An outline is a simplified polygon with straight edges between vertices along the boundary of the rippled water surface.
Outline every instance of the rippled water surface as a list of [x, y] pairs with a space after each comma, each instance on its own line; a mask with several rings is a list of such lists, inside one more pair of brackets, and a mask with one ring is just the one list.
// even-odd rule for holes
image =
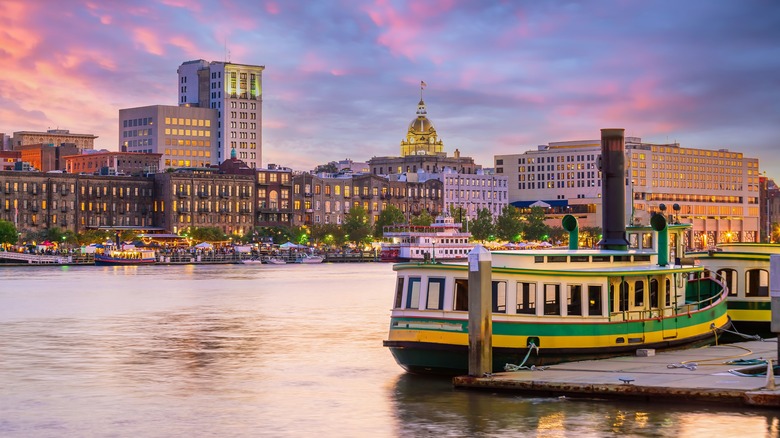
[[726, 408], [525, 397], [453, 390], [448, 380], [405, 375], [382, 345], [387, 330], [395, 276], [389, 264], [326, 264], [320, 265], [89, 267], [0, 267], [0, 437], [170, 436], [371, 437], [642, 436], [768, 437], [780, 434], [780, 414], [761, 410], [742, 411]]

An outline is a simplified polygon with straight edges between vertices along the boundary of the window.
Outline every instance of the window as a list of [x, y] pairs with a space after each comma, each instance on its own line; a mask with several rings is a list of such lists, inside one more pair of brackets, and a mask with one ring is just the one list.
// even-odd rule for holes
[[407, 290], [407, 296], [406, 309], [418, 309], [419, 307], [420, 290], [421, 284], [420, 285], [421, 280], [418, 276], [409, 278], [409, 282]]
[[722, 277], [724, 282], [728, 288], [729, 292], [729, 296], [736, 296], [738, 292], [738, 283], [737, 285], [738, 278], [736, 270], [732, 269], [721, 269], [717, 271], [718, 276]]
[[518, 283], [516, 295], [517, 297], [517, 307], [516, 312], [519, 314], [536, 314], [536, 283]]
[[659, 300], [659, 284], [657, 279], [650, 279], [650, 292], [649, 303], [650, 307], [658, 307], [658, 308], [662, 307], [662, 303]]
[[768, 271], [761, 269], [753, 269], [746, 271], [746, 282], [745, 297], [764, 297], [769, 296], [768, 281]]
[[640, 280], [635, 281], [634, 292], [634, 306], [639, 307], [643, 307], [645, 303], [644, 298], [644, 282]]
[[589, 285], [588, 288], [588, 315], [593, 316], [602, 316], [602, 308], [601, 304], [602, 300], [602, 287], [597, 285]]
[[620, 288], [618, 299], [618, 311], [627, 311], [628, 309], [629, 293], [629, 289], [627, 281], [622, 281], [619, 286]]
[[454, 310], [459, 311], [468, 311], [468, 279], [455, 279], [455, 286]]
[[567, 315], [582, 315], [582, 285], [568, 285], [567, 302]]
[[506, 313], [506, 308], [507, 290], [505, 281], [492, 281], [492, 312], [497, 313]]
[[394, 302], [394, 308], [399, 309], [397, 308], [402, 308], [402, 300], [403, 290], [404, 278], [400, 276], [397, 280], [396, 292]]
[[428, 281], [427, 302], [426, 307], [427, 309], [438, 310], [442, 310], [443, 308], [444, 285], [445, 279], [443, 278], [430, 278]]
[[544, 284], [544, 315], [560, 315], [560, 303], [559, 298], [560, 284]]

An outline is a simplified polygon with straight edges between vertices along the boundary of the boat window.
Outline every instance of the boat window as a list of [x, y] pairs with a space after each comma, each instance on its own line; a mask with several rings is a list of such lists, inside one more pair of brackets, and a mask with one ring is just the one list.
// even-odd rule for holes
[[407, 295], [406, 308], [411, 309], [418, 309], [419, 305], [421, 281], [420, 277], [410, 277], [408, 282]]
[[566, 257], [568, 256], [548, 256], [548, 262], [551, 263], [566, 263], [568, 258]]
[[516, 314], [536, 314], [536, 283], [525, 283], [519, 282], [517, 285], [517, 305]]
[[650, 295], [649, 300], [650, 307], [656, 307], [658, 308], [663, 307], [661, 302], [659, 302], [659, 284], [657, 279], [654, 278], [650, 280], [650, 287], [649, 291]]
[[602, 316], [602, 308], [601, 304], [602, 300], [602, 287], [599, 285], [588, 285], [588, 315], [593, 316]]
[[441, 310], [443, 309], [444, 286], [445, 280], [444, 278], [429, 278], [428, 283], [427, 300], [426, 309]]
[[581, 256], [571, 256], [570, 258], [571, 262], [589, 262], [589, 256], [583, 256], [579, 255]]
[[722, 279], [725, 283], [728, 288], [729, 292], [729, 296], [736, 296], [738, 293], [738, 283], [737, 285], [738, 278], [737, 271], [733, 269], [721, 269], [716, 272]]
[[567, 302], [567, 314], [571, 315], [582, 316], [582, 285], [574, 284], [568, 285]]
[[746, 284], [745, 297], [764, 297], [769, 296], [768, 279], [768, 271], [763, 269], [753, 269], [746, 271]]
[[559, 298], [560, 284], [544, 284], [544, 315], [560, 315], [560, 302]]
[[644, 281], [640, 280], [635, 281], [634, 288], [634, 306], [639, 307], [643, 307], [645, 303], [644, 296]]
[[544, 263], [545, 259], [544, 256], [534, 256], [534, 263]]
[[635, 255], [634, 257], [634, 261], [637, 262], [649, 262], [650, 260], [650, 255]]
[[639, 247], [639, 238], [637, 234], [636, 233], [632, 233], [630, 234], [629, 235], [629, 247], [633, 249], [638, 249]]
[[628, 311], [629, 293], [629, 287], [627, 281], [620, 281], [620, 287], [618, 299], [618, 311]]
[[645, 233], [643, 234], [642, 243], [642, 247], [645, 248], [649, 249], [653, 247], [653, 234], [651, 233]]
[[507, 290], [505, 281], [492, 281], [492, 312], [497, 313], [506, 313]]
[[631, 261], [631, 256], [629, 255], [625, 255], [617, 256], [618, 255], [614, 256], [614, 261], [617, 262], [622, 261], [620, 262]]
[[396, 292], [395, 297], [394, 304], [394, 308], [401, 308], [402, 306], [402, 300], [404, 281], [404, 277], [398, 277], [397, 280]]
[[605, 255], [597, 256], [595, 254], [592, 258], [592, 261], [595, 262], [610, 262], [611, 260], [611, 256]]
[[[668, 278], [666, 278], [665, 283], [665, 306], [669, 307], [670, 305], [671, 307], [673, 291], [671, 287], [671, 280]], [[675, 300], [676, 302], [676, 298], [675, 296]]]
[[468, 279], [456, 279], [455, 282], [454, 307], [453, 307], [455, 311], [468, 311]]

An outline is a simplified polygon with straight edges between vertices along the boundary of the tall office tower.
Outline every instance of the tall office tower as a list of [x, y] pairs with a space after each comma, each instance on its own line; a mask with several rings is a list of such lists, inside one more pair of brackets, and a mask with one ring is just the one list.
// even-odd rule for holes
[[262, 76], [264, 66], [237, 64], [226, 62], [208, 62], [204, 60], [185, 61], [178, 69], [179, 87], [179, 106], [193, 106], [209, 108], [217, 110], [217, 161], [221, 163], [231, 157], [234, 150], [237, 158], [247, 163], [249, 167], [260, 168], [262, 159]]

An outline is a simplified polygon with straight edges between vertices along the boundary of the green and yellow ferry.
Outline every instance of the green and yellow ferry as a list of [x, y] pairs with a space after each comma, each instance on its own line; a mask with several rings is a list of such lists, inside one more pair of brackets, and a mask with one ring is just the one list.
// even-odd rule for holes
[[[730, 324], [726, 305], [727, 287], [717, 275], [705, 275], [705, 268], [695, 265], [683, 257], [680, 237], [673, 234], [670, 245], [670, 228], [663, 213], [652, 215], [647, 232], [639, 231], [636, 248], [630, 247], [626, 232], [624, 129], [602, 129], [602, 151], [599, 161], [602, 174], [603, 237], [598, 250], [577, 249], [578, 231], [577, 219], [569, 214], [563, 218], [563, 228], [570, 232], [568, 249], [493, 251], [491, 255], [492, 337], [493, 371], [502, 371], [507, 364], [533, 366], [600, 357], [634, 354], [639, 349], [681, 348], [713, 342], [719, 330], [725, 330]], [[399, 365], [410, 372], [460, 374], [468, 373], [469, 345], [469, 271], [466, 263], [428, 263], [396, 263], [397, 278], [388, 337], [384, 342]], [[684, 227], [673, 225], [672, 234]]]
[[693, 252], [687, 254], [708, 271], [716, 274], [724, 280], [729, 290], [727, 299], [728, 313], [737, 331], [746, 334], [770, 335], [771, 309], [771, 300], [769, 291], [770, 281], [769, 273], [770, 259], [771, 254], [780, 254], [780, 245], [764, 243], [722, 243], [707, 251]]

